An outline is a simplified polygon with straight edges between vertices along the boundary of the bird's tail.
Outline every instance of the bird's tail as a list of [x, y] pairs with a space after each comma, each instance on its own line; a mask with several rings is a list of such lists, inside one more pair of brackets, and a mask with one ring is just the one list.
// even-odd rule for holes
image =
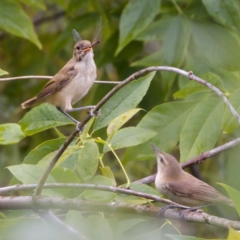
[[26, 101], [21, 104], [21, 107], [24, 109], [28, 108], [34, 105], [38, 99], [36, 98], [38, 97], [33, 97], [35, 98], [32, 98]]
[[230, 199], [224, 196], [223, 200], [221, 202], [226, 204], [234, 208], [235, 208], [235, 206], [234, 202]]

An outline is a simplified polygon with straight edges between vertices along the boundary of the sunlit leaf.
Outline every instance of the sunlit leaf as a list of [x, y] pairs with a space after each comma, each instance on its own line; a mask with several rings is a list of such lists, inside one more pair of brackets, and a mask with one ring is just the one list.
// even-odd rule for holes
[[228, 235], [227, 240], [240, 240], [240, 235], [239, 231], [233, 230], [235, 229], [230, 228], [229, 231]]
[[5, 145], [17, 143], [22, 140], [22, 139], [26, 137], [24, 133], [22, 131], [20, 125], [13, 123], [9, 123], [7, 124], [1, 124], [0, 127], [0, 144]]
[[4, 75], [9, 74], [8, 72], [0, 68], [0, 76]]
[[111, 139], [116, 132], [130, 119], [139, 111], [142, 109], [137, 108], [139, 109], [132, 109], [128, 111], [113, 119], [110, 123], [107, 129], [107, 134], [109, 139]]

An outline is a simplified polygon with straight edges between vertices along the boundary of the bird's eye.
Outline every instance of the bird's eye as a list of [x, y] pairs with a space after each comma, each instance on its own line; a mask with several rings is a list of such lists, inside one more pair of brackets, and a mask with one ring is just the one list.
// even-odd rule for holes
[[164, 163], [164, 161], [162, 157], [160, 159], [161, 163]]
[[80, 50], [80, 48], [81, 47], [77, 46], [77, 50]]

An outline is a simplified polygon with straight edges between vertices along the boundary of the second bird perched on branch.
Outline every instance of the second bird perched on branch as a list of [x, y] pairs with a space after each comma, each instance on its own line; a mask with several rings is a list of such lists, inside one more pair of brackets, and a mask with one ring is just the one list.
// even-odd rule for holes
[[59, 111], [60, 111], [76, 123], [80, 123], [66, 112], [78, 111], [79, 110], [92, 108], [95, 106], [89, 106], [78, 108], [72, 108], [72, 105], [81, 99], [86, 95], [93, 84], [96, 78], [96, 66], [93, 58], [94, 56], [93, 52], [92, 47], [99, 43], [99, 41], [94, 42], [92, 45], [90, 41], [84, 40], [80, 40], [75, 44], [73, 52], [73, 56], [59, 72], [47, 83], [39, 94], [35, 97], [24, 102], [21, 105], [23, 109], [28, 108], [37, 104], [46, 102], [56, 106]]
[[157, 159], [157, 174], [155, 180], [155, 185], [158, 191], [171, 200], [177, 203], [187, 206], [195, 207], [202, 206], [213, 203], [217, 202], [226, 204], [234, 208], [234, 204], [231, 200], [224, 196], [215, 189], [209, 185], [186, 172], [182, 170], [181, 166], [176, 159], [171, 155], [159, 150], [153, 143], [152, 145], [155, 151]]

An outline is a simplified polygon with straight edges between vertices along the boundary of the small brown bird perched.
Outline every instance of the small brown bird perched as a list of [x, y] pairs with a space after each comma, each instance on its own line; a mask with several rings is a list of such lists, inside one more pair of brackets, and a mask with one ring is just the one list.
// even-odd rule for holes
[[196, 178], [183, 170], [177, 160], [171, 155], [159, 150], [153, 143], [152, 146], [155, 151], [157, 159], [157, 173], [155, 181], [155, 185], [158, 191], [169, 199], [175, 202], [183, 205], [192, 207], [205, 205], [217, 202], [226, 204], [232, 207], [235, 207], [233, 202], [228, 198], [224, 196], [212, 187], [204, 182]]
[[92, 44], [87, 40], [81, 40], [76, 43], [74, 47], [73, 56], [59, 72], [47, 83], [39, 94], [35, 97], [24, 102], [21, 105], [23, 109], [28, 108], [34, 105], [46, 102], [53, 105], [57, 107], [57, 109], [63, 113], [73, 121], [77, 124], [79, 122], [67, 113], [68, 112], [78, 111], [84, 109], [92, 108], [95, 106], [89, 106], [78, 108], [72, 108], [72, 105], [81, 99], [86, 95], [93, 84], [96, 78], [96, 66], [93, 58], [94, 56], [93, 52], [92, 47], [99, 43], [99, 40]]

